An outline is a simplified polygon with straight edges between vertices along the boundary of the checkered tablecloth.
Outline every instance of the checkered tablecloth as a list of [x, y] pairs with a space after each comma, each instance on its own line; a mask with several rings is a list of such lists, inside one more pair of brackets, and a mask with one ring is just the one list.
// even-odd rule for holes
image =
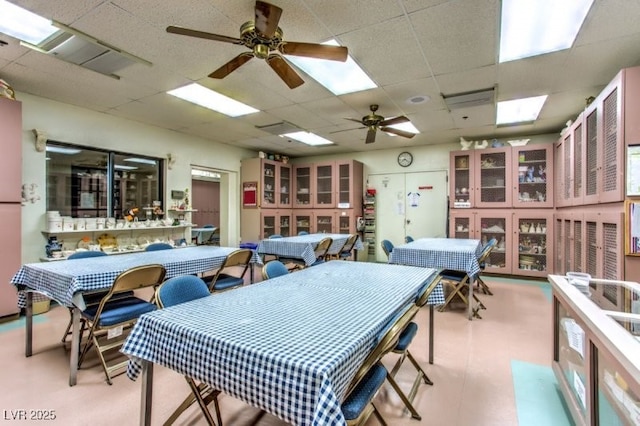
[[[230, 247], [201, 246], [176, 249], [144, 252], [71, 260], [24, 264], [11, 281], [19, 290], [32, 291], [43, 294], [48, 297], [67, 307], [73, 307], [74, 294], [88, 292], [108, 288], [112, 285], [115, 278], [122, 272], [133, 267], [150, 264], [162, 264], [167, 270], [166, 278], [186, 274], [195, 274], [213, 270], [219, 268], [228, 254], [238, 249]], [[261, 259], [254, 250], [252, 262], [261, 264]]]
[[430, 238], [425, 238], [423, 239], [418, 239], [410, 243], [394, 247], [389, 259], [389, 263], [418, 266], [433, 268], [441, 268], [467, 272], [471, 276], [476, 276], [480, 271], [478, 260], [482, 250], [481, 240], [470, 239]]
[[[257, 252], [262, 255], [274, 255], [279, 257], [303, 259], [306, 265], [310, 265], [316, 261], [314, 250], [317, 244], [323, 239], [327, 237], [332, 238], [332, 244], [329, 249], [328, 254], [338, 254], [344, 245], [350, 234], [334, 234], [320, 233], [318, 234], [312, 234], [297, 236], [262, 240], [258, 245]], [[364, 247], [359, 237], [354, 248], [361, 251]]]
[[351, 262], [332, 261], [318, 266], [237, 289], [143, 315], [138, 321], [121, 351], [130, 356], [128, 375], [135, 380], [141, 371], [140, 359], [164, 366], [208, 384], [251, 405], [261, 408], [294, 425], [345, 425], [340, 406], [352, 377], [376, 342], [379, 334], [398, 312], [414, 301], [420, 289], [437, 275], [437, 270], [407, 266]]

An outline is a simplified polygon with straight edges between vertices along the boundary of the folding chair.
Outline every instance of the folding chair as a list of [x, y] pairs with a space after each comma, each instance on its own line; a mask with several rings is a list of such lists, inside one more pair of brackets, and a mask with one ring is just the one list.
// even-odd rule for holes
[[[323, 263], [326, 261], [328, 251], [332, 244], [333, 240], [329, 237], [326, 237], [320, 240], [314, 249], [315, 256], [315, 260], [312, 264], [308, 265], [310, 267]], [[284, 258], [280, 257], [279, 259], [282, 263], [287, 264], [295, 264], [291, 270], [296, 270], [305, 268], [307, 265], [303, 259], [297, 258]]]
[[389, 374], [380, 361], [382, 357], [391, 351], [398, 343], [400, 334], [407, 324], [415, 315], [419, 309], [416, 305], [412, 305], [406, 311], [390, 324], [374, 348], [365, 359], [356, 373], [348, 388], [345, 400], [340, 406], [348, 426], [359, 426], [365, 424], [372, 413], [373, 413], [382, 425], [387, 426], [386, 422], [373, 402], [375, 396]]
[[[481, 290], [484, 294], [493, 295], [488, 286], [482, 279], [480, 275], [484, 270], [488, 259], [492, 251], [497, 245], [497, 238], [491, 238], [484, 246], [480, 255], [478, 261], [480, 268], [480, 272], [476, 278], [477, 287]], [[452, 277], [458, 276], [460, 280], [464, 278], [464, 272], [451, 270], [446, 270], [445, 275]]]
[[220, 246], [220, 228], [216, 228], [212, 233], [210, 237], [206, 243], [204, 244], [216, 246]]
[[357, 241], [360, 235], [357, 234], [351, 234], [345, 242], [343, 246], [338, 253], [334, 254], [328, 255], [331, 259], [347, 260], [352, 256], [352, 252]]
[[405, 243], [409, 243], [414, 241], [414, 238], [408, 235], [406, 236], [405, 237]]
[[[397, 344], [391, 352], [400, 355], [393, 367], [389, 373], [390, 378], [389, 380], [405, 405], [406, 409], [410, 412], [413, 418], [421, 420], [421, 417], [413, 405], [413, 401], [422, 382], [429, 385], [433, 385], [433, 383], [411, 353], [409, 347], [418, 330], [418, 325], [412, 321], [402, 330]], [[408, 359], [417, 371], [409, 393], [405, 394], [395, 380], [396, 375], [403, 364], [405, 359]], [[437, 275], [421, 292], [416, 301], [416, 306], [421, 307], [426, 305], [430, 295], [440, 282], [442, 278]]]
[[[468, 307], [468, 289], [470, 278], [468, 274], [464, 272], [457, 271], [443, 270], [440, 275], [444, 281], [454, 286], [453, 289], [446, 299], [444, 304], [439, 308], [439, 312], [443, 312], [453, 299], [457, 297]], [[485, 305], [479, 300], [475, 293], [472, 292], [473, 301], [474, 301], [478, 304], [472, 308], [472, 315], [477, 318], [481, 319], [479, 312], [480, 309], [486, 309]]]
[[384, 240], [381, 241], [381, 246], [383, 250], [383, 251], [386, 255], [388, 259], [389, 258], [391, 253], [392, 252], [394, 247], [393, 243], [389, 240], [384, 239]]
[[285, 265], [281, 262], [277, 260], [273, 260], [268, 262], [263, 266], [262, 271], [262, 276], [263, 280], [267, 280], [273, 278], [283, 275], [289, 274], [289, 271]]
[[[201, 279], [192, 275], [183, 275], [169, 279], [159, 286], [156, 292], [156, 301], [161, 309], [201, 298], [210, 296], [211, 294], [206, 283]], [[218, 426], [222, 426], [222, 422], [218, 398], [220, 391], [204, 383], [197, 384], [192, 377], [184, 376], [191, 390], [189, 394], [165, 422], [164, 425], [172, 425], [182, 413], [194, 403], [197, 402], [208, 424], [215, 426], [213, 418], [207, 407], [212, 402], [214, 402], [218, 422]]]
[[107, 360], [106, 355], [120, 349], [126, 337], [125, 330], [129, 330], [141, 315], [156, 309], [156, 305], [133, 295], [129, 297], [117, 298], [123, 293], [150, 287], [155, 287], [161, 284], [166, 274], [165, 268], [158, 264], [153, 264], [130, 268], [117, 276], [111, 288], [98, 305], [91, 305], [81, 312], [82, 317], [89, 328], [89, 335], [80, 355], [78, 367], [81, 366], [90, 348], [94, 346], [106, 376], [108, 384], [112, 385], [112, 372], [126, 366], [128, 359]]
[[[213, 276], [209, 277], [204, 277], [203, 279], [208, 285], [211, 292], [228, 290], [240, 286], [244, 284], [244, 277], [250, 266], [250, 262], [254, 252], [250, 249], [238, 249], [227, 255], [223, 263]], [[241, 268], [240, 274], [231, 274], [228, 269], [233, 267], [237, 267]]]

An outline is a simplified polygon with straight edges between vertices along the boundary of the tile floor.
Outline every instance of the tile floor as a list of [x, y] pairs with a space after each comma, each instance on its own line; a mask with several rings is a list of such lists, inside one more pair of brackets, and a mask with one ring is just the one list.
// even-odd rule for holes
[[[428, 364], [427, 345], [428, 310], [423, 308], [417, 319], [421, 329], [410, 349], [434, 382], [434, 386], [421, 385], [415, 404], [423, 418], [417, 421], [404, 414], [401, 402], [390, 388], [384, 388], [377, 396], [378, 404], [389, 425], [432, 425], [455, 426], [512, 425], [528, 426], [571, 425], [551, 370], [552, 342], [550, 287], [546, 282], [489, 277], [485, 279], [495, 296], [480, 296], [487, 307], [481, 320], [467, 321], [463, 308], [435, 314], [435, 358], [433, 366]], [[0, 361], [3, 368], [0, 395], [1, 422], [9, 423], [19, 410], [55, 410], [55, 423], [67, 425], [137, 425], [139, 420], [140, 385], [123, 375], [116, 377], [112, 386], [107, 385], [99, 365], [84, 367], [79, 373], [77, 386], [68, 387], [68, 354], [59, 341], [69, 316], [66, 308], [53, 306], [51, 310], [34, 318], [34, 356], [24, 358], [24, 318], [0, 325]], [[187, 384], [178, 373], [156, 366], [152, 421], [154, 425], [160, 425], [188, 392]], [[261, 425], [282, 425], [286, 423], [223, 394], [220, 399], [224, 424], [230, 426]], [[199, 425], [206, 424], [195, 406], [182, 415], [178, 423], [184, 425]], [[408, 385], [413, 378], [410, 363], [406, 362], [399, 375], [401, 385]], [[375, 425], [377, 421], [372, 417], [368, 424]], [[392, 365], [393, 354], [387, 362]]]

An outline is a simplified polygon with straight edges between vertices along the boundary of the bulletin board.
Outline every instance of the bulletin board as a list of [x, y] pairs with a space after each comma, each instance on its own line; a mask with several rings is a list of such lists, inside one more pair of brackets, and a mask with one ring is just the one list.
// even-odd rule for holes
[[626, 181], [626, 195], [631, 197], [636, 196], [640, 196], [640, 145], [632, 145], [627, 147], [627, 158]]
[[625, 205], [625, 254], [631, 256], [640, 256], [640, 200], [626, 200]]
[[257, 182], [243, 182], [243, 192], [242, 196], [243, 202], [243, 207], [257, 207]]

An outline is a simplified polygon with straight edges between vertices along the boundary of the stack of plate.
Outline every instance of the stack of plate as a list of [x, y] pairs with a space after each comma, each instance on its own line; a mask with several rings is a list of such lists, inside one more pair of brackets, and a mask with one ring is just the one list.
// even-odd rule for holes
[[591, 294], [589, 288], [589, 282], [591, 278], [590, 274], [583, 273], [579, 272], [567, 272], [566, 276], [569, 283], [573, 285], [577, 288], [584, 294], [590, 296]]

